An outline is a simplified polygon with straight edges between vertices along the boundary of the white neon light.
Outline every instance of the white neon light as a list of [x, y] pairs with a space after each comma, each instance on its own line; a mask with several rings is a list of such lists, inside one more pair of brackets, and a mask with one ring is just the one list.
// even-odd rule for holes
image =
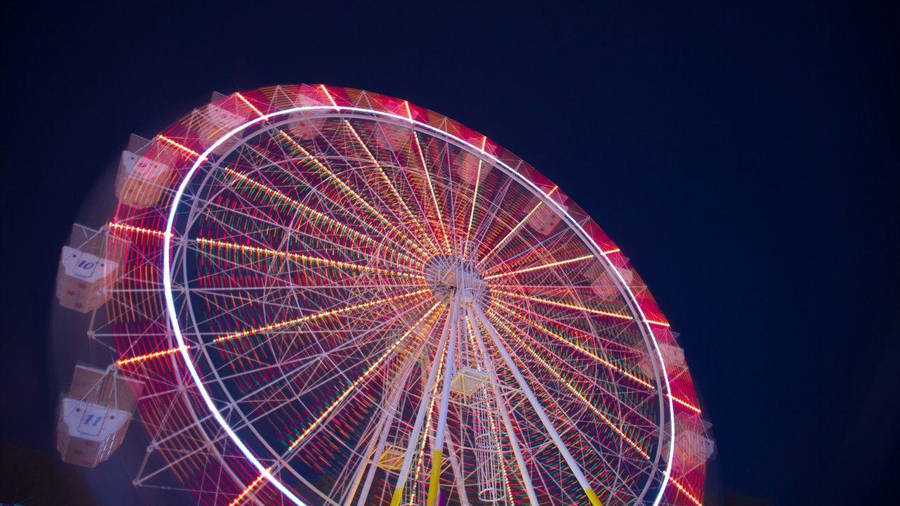
[[[556, 211], [563, 215], [579, 234], [603, 259], [609, 267], [608, 271], [614, 272], [640, 317], [639, 321], [650, 338], [660, 364], [667, 391], [671, 391], [668, 377], [660, 350], [646, 317], [627, 283], [603, 251], [568, 212], [536, 185], [499, 159], [491, 154], [452, 134], [412, 119], [391, 113], [356, 107], [336, 106], [302, 106], [269, 113], [249, 121], [235, 128], [216, 141], [199, 156], [185, 176], [174, 195], [167, 219], [163, 244], [163, 271], [164, 293], [169, 319], [184, 362], [201, 396], [214, 418], [241, 452], [265, 478], [295, 504], [305, 506], [304, 502], [279, 481], [250, 451], [228, 424], [215, 405], [192, 362], [177, 319], [172, 286], [170, 257], [172, 233], [177, 207], [191, 178], [200, 166], [214, 150], [234, 135], [258, 123], [266, 121], [273, 117], [307, 111], [324, 110], [338, 112], [357, 112], [402, 121], [430, 132], [439, 137], [449, 138], [488, 159], [503, 168], [518, 181], [544, 197]], [[669, 483], [674, 453], [674, 406], [670, 395], [666, 395], [670, 418], [670, 434], [669, 455], [661, 486], [652, 506], [658, 506]]]

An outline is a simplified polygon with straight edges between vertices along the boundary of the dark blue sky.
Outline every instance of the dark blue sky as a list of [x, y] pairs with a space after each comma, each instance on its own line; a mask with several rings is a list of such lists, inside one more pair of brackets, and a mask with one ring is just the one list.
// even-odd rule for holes
[[[3, 487], [11, 484], [10, 452], [54, 458], [53, 427], [59, 386], [50, 357], [48, 326], [58, 251], [89, 190], [115, 162], [131, 131], [150, 136], [216, 91], [226, 92], [279, 83], [325, 83], [373, 90], [434, 109], [482, 132], [529, 161], [580, 203], [632, 259], [678, 332], [719, 445], [709, 486], [783, 504], [879, 504], [895, 489], [900, 418], [897, 357], [900, 352], [900, 291], [898, 287], [898, 89], [900, 12], [896, 5], [773, 2], [717, 3], [543, 7], [523, 2], [503, 5], [418, 2], [412, 9], [377, 3], [352, 8], [324, 2], [246, 7], [118, 4], [105, 7], [61, 5], [7, 7], [3, 15], [3, 284], [2, 377]], [[21, 471], [19, 490], [48, 479], [34, 471]]]

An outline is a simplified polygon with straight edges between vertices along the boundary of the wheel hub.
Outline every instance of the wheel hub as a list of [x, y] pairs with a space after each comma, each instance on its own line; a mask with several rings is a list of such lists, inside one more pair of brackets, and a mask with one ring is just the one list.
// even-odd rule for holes
[[438, 255], [429, 259], [426, 263], [423, 274], [429, 287], [436, 298], [445, 304], [449, 305], [455, 297], [460, 297], [460, 302], [465, 303], [475, 304], [480, 308], [484, 307], [487, 297], [486, 283], [473, 262], [446, 255]]

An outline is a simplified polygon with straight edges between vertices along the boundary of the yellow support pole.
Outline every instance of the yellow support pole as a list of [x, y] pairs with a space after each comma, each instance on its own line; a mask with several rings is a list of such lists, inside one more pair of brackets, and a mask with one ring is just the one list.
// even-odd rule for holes
[[391, 502], [391, 506], [399, 506], [402, 499], [403, 492], [404, 486], [399, 487], [395, 488], [392, 498]]
[[593, 489], [589, 488], [585, 490], [586, 494], [592, 506], [602, 506], [602, 502], [601, 502], [596, 494]]
[[429, 489], [427, 499], [427, 506], [435, 506], [437, 501], [437, 495], [439, 487], [439, 482], [442, 463], [442, 449], [437, 449], [432, 452], [432, 459]]

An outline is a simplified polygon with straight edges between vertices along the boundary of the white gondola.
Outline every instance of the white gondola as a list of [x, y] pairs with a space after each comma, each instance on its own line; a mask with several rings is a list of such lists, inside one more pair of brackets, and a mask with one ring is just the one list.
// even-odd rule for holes
[[113, 372], [82, 365], [76, 365], [69, 394], [61, 399], [57, 428], [57, 448], [64, 462], [85, 467], [94, 467], [101, 462], [107, 460], [123, 441], [132, 417], [142, 386], [140, 381], [120, 376]]
[[323, 127], [324, 123], [324, 119], [306, 119], [302, 120], [293, 121], [288, 128], [288, 132], [297, 140], [313, 139], [318, 135]]
[[412, 134], [408, 131], [401, 129], [397, 129], [389, 127], [380, 127], [373, 136], [376, 145], [379, 149], [395, 153], [404, 153], [413, 148]]
[[122, 152], [118, 169], [115, 186], [116, 195], [120, 203], [136, 209], [141, 209], [153, 206], [158, 202], [172, 173], [171, 162], [171, 157], [167, 151], [156, 152], [152, 155], [148, 155], [148, 151], [151, 141], [135, 134], [131, 134], [127, 148]]
[[715, 452], [715, 442], [709, 435], [710, 423], [697, 415], [686, 414], [682, 413], [676, 417], [675, 430], [675, 455], [674, 464], [679, 472], [686, 473], [707, 462]]
[[[591, 283], [591, 288], [594, 293], [604, 301], [611, 301], [617, 298], [620, 292], [614, 283], [605, 272], [601, 272]], [[633, 271], [627, 267], [618, 267], [617, 270], [626, 284], [630, 286], [632, 284], [634, 277]]]
[[681, 347], [676, 344], [664, 343], [657, 343], [664, 362], [666, 365], [667, 369], [675, 369], [680, 370], [685, 368], [686, 366], [684, 351]]
[[464, 151], [460, 151], [456, 156], [454, 165], [457, 169], [457, 175], [469, 186], [474, 186], [477, 180], [480, 185], [489, 174], [492, 166], [488, 163], [480, 162], [476, 156]]
[[[239, 102], [235, 95], [227, 96], [218, 92], [212, 92], [211, 103], [199, 109], [194, 110], [189, 118], [188, 123], [192, 136], [196, 137], [205, 146], [210, 146], [230, 131], [253, 118], [255, 113], [244, 104]], [[213, 150], [214, 154], [223, 155], [235, 147], [241, 140], [243, 134], [239, 133], [228, 138]]]
[[[562, 218], [551, 205], [544, 203], [535, 210], [527, 222], [528, 227], [538, 234], [545, 236], [549, 236], [561, 222]], [[563, 202], [558, 202], [564, 211], [567, 209]], [[549, 197], [554, 200], [554, 196]]]
[[205, 107], [205, 116], [207, 120], [217, 127], [230, 130], [246, 121], [249, 117], [245, 114], [240, 113], [235, 110], [229, 110], [226, 105], [229, 100], [227, 96], [218, 92], [213, 92], [211, 96], [211, 103]]
[[[687, 369], [684, 352], [683, 348], [673, 343], [666, 343], [658, 342], [657, 344], [665, 366], [667, 374], [670, 379], [677, 377]], [[652, 378], [654, 377], [653, 369], [648, 354], [640, 363], [640, 367], [646, 376]]]
[[110, 295], [110, 289], [118, 278], [126, 251], [127, 243], [120, 239], [110, 238], [105, 230], [97, 231], [75, 223], [68, 244], [63, 247], [58, 270], [56, 292], [58, 300], [63, 307], [86, 313], [97, 309], [107, 301]]
[[[286, 132], [296, 140], [302, 140], [316, 138], [324, 126], [325, 122], [325, 118], [310, 118], [309, 112], [293, 113], [287, 116], [287, 123]], [[308, 107], [326, 105], [320, 100], [312, 97], [305, 93], [297, 93], [292, 96], [287, 91], [280, 87], [276, 87], [276, 94], [279, 99], [285, 102], [285, 107]], [[280, 121], [285, 117], [281, 117], [276, 121]]]

